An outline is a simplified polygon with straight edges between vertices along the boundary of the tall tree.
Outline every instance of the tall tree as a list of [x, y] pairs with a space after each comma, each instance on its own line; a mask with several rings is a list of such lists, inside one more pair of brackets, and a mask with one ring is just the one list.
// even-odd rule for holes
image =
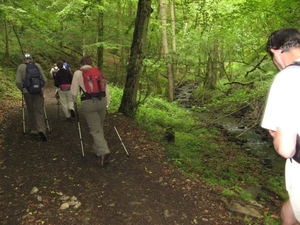
[[144, 48], [146, 43], [148, 27], [150, 16], [152, 11], [151, 4], [151, 0], [139, 0], [138, 5], [137, 13], [135, 22], [135, 26], [131, 48], [130, 56], [129, 61], [125, 86], [123, 92], [122, 100], [118, 111], [122, 113], [126, 116], [134, 118], [138, 107], [137, 97], [139, 82], [140, 73], [144, 56]]
[[166, 0], [160, 0], [161, 21], [162, 25], [162, 31], [161, 29], [162, 35], [162, 46], [165, 62], [167, 66], [167, 70], [168, 84], [167, 91], [168, 89], [168, 99], [170, 102], [173, 101], [174, 97], [174, 79], [172, 71], [172, 66], [170, 57], [169, 52], [167, 34], [167, 5], [165, 1]]
[[[170, 0], [170, 7], [171, 21], [171, 25], [172, 43], [172, 70], [173, 86], [172, 88], [174, 89], [174, 83], [177, 77], [177, 68], [176, 45], [176, 25], [175, 20], [176, 22], [175, 11], [175, 0]], [[174, 90], [172, 92], [174, 97]], [[172, 100], [173, 102], [173, 99]]]
[[[102, 9], [99, 9], [98, 20], [98, 41], [101, 43], [99, 47], [98, 45], [97, 52], [97, 65], [102, 71], [103, 67], [103, 63], [104, 59], [103, 60], [104, 52], [104, 48], [102, 43], [103, 41], [104, 34], [103, 17], [103, 13]], [[99, 1], [99, 4], [102, 4], [102, 1]]]

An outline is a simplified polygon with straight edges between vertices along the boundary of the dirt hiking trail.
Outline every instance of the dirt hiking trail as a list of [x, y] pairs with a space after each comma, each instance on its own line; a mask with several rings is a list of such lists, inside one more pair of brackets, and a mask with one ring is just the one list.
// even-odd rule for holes
[[[48, 142], [41, 142], [38, 136], [30, 135], [27, 129], [27, 134], [22, 134], [22, 125], [21, 102], [11, 103], [1, 124], [0, 139], [1, 143], [0, 160], [0, 220], [2, 225], [103, 225], [154, 225], [221, 224], [244, 224], [244, 215], [231, 212], [224, 204], [219, 193], [202, 182], [184, 177], [181, 172], [173, 168], [167, 161], [164, 150], [162, 145], [150, 139], [148, 134], [131, 120], [119, 114], [110, 114], [106, 117], [105, 126], [105, 135], [112, 154], [111, 161], [107, 167], [101, 167], [99, 159], [92, 152], [92, 140], [80, 107], [78, 108], [85, 152], [85, 158], [82, 157], [77, 125], [77, 120], [65, 121], [61, 109], [59, 119], [56, 99], [54, 97], [54, 87], [50, 80], [45, 90], [45, 107], [51, 130], [48, 135]], [[116, 126], [131, 157], [127, 156], [113, 127]], [[28, 120], [26, 111], [26, 122]]]

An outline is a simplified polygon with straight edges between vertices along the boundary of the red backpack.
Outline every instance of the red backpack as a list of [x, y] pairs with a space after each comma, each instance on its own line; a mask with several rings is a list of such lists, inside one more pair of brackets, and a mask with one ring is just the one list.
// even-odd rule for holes
[[86, 90], [83, 95], [85, 95], [84, 97], [85, 99], [96, 98], [101, 99], [101, 98], [106, 96], [105, 89], [106, 86], [103, 75], [102, 74], [98, 68], [99, 67], [90, 67], [92, 68], [84, 69], [82, 71], [83, 75], [83, 79], [84, 85]]

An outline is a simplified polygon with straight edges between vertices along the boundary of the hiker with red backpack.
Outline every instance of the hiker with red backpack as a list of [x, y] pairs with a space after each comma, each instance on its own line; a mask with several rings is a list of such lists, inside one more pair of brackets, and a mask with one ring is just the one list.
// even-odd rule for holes
[[71, 89], [71, 85], [73, 76], [72, 75], [68, 70], [64, 69], [62, 61], [57, 61], [57, 65], [59, 69], [56, 73], [56, 75], [54, 79], [54, 84], [58, 89], [58, 93], [61, 105], [63, 111], [67, 121], [71, 121], [71, 117], [74, 118], [75, 116], [74, 105], [72, 97]]
[[93, 67], [93, 59], [89, 56], [84, 56], [80, 62], [81, 68], [74, 73], [72, 82], [71, 86], [71, 90], [73, 98], [75, 105], [77, 102], [77, 97], [80, 92], [83, 111], [85, 117], [91, 134], [93, 139], [93, 148], [95, 153], [97, 157], [100, 157], [100, 164], [104, 165], [108, 162], [110, 155], [110, 151], [107, 144], [107, 141], [105, 140], [103, 127], [105, 118], [106, 110], [109, 105], [110, 99], [109, 91], [108, 87], [103, 78], [102, 74], [97, 67]]
[[41, 67], [40, 64], [34, 62], [33, 59], [29, 53], [25, 53], [23, 56], [23, 63], [18, 66], [16, 74], [16, 82], [17, 88], [21, 91], [25, 101], [30, 121], [32, 125], [32, 129], [30, 133], [33, 134], [39, 134], [42, 141], [47, 141], [46, 130], [47, 126], [46, 125], [46, 119], [44, 113], [44, 101], [43, 88], [47, 80]]

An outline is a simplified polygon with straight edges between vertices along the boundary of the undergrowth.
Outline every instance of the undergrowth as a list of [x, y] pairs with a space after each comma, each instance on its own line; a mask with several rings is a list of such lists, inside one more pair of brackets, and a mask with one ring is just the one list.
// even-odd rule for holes
[[[153, 97], [149, 97], [144, 104], [140, 106], [137, 112], [135, 120], [149, 132], [153, 138], [165, 145], [167, 154], [170, 161], [176, 166], [181, 169], [189, 176], [200, 176], [212, 185], [220, 185], [226, 188], [234, 187], [239, 185], [243, 186], [250, 185], [263, 184], [266, 188], [279, 194], [282, 199], [286, 197], [284, 189], [283, 174], [274, 173], [263, 166], [258, 159], [250, 156], [238, 146], [226, 140], [218, 129], [208, 124], [197, 118], [193, 112], [179, 107], [176, 102], [170, 103], [160, 98]], [[117, 111], [121, 99], [122, 91], [115, 87], [111, 87], [110, 90], [113, 100], [110, 106], [112, 111]], [[164, 139], [165, 130], [171, 128], [175, 134], [175, 143], [167, 143]]]

